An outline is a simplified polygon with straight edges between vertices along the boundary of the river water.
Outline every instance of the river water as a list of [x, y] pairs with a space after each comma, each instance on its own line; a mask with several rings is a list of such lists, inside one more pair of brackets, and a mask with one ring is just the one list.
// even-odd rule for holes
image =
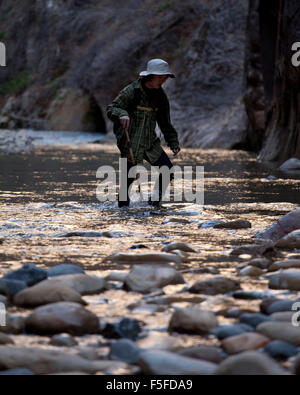
[[[103, 165], [111, 165], [118, 169], [118, 152], [115, 145], [109, 143], [93, 144], [81, 144], [73, 145], [36, 147], [32, 152], [13, 154], [0, 154], [0, 239], [4, 240], [0, 248], [0, 275], [17, 268], [28, 261], [45, 268], [63, 263], [72, 263], [80, 265], [89, 273], [104, 276], [114, 271], [124, 273], [130, 270], [130, 265], [115, 264], [104, 259], [115, 252], [132, 252], [131, 246], [141, 243], [151, 250], [160, 251], [167, 242], [186, 241], [199, 252], [190, 255], [176, 268], [183, 273], [187, 287], [197, 281], [216, 274], [240, 279], [244, 290], [268, 291], [267, 280], [262, 276], [258, 278], [238, 276], [238, 269], [246, 265], [247, 257], [235, 257], [229, 254], [234, 247], [245, 244], [258, 243], [253, 237], [289, 212], [299, 208], [300, 196], [300, 175], [288, 174], [257, 164], [255, 154], [242, 151], [183, 149], [178, 157], [172, 161], [175, 165], [204, 166], [205, 176], [204, 206], [184, 202], [164, 204], [161, 210], [154, 210], [145, 203], [137, 202], [127, 210], [119, 210], [115, 202], [100, 203], [96, 197], [96, 189], [99, 182], [96, 178], [96, 170]], [[90, 309], [107, 322], [114, 322], [123, 317], [132, 317], [143, 321], [146, 338], [156, 335], [168, 337], [167, 326], [175, 307], [186, 305], [181, 303], [164, 307], [159, 311], [154, 311], [148, 306], [144, 295], [123, 290], [119, 282], [111, 282], [108, 290], [100, 295], [85, 297]], [[217, 312], [228, 307], [240, 307], [257, 311], [260, 301], [245, 301], [222, 295], [207, 298], [202, 307]], [[251, 222], [253, 228], [236, 230], [205, 228], [199, 228], [200, 222], [245, 219]], [[17, 345], [34, 345], [40, 347], [49, 347], [48, 338], [37, 336], [17, 335], [12, 337]], [[218, 342], [211, 337], [177, 335], [177, 340], [186, 346], [206, 343], [213, 344]], [[111, 231], [110, 237], [64, 237], [70, 232], [96, 232]], [[77, 340], [81, 346], [94, 347], [101, 342], [101, 336], [85, 336]], [[182, 291], [182, 286], [169, 286], [163, 290], [167, 295]], [[30, 311], [10, 306], [7, 310], [27, 316]], [[102, 346], [100, 354], [105, 356], [109, 349]], [[283, 257], [296, 256], [294, 253], [283, 253]], [[219, 322], [228, 323], [229, 319], [221, 318]], [[133, 305], [137, 308], [127, 308]]]

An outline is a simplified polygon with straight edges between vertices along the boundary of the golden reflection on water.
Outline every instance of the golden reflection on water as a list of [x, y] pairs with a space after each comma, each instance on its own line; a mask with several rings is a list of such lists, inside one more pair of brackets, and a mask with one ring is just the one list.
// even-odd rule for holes
[[[95, 176], [97, 168], [104, 164], [119, 165], [115, 146], [100, 147], [84, 153], [80, 151], [59, 153], [47, 150], [37, 152], [32, 161], [33, 171], [28, 183], [17, 182], [16, 173], [6, 175], [0, 196], [0, 238], [5, 240], [0, 246], [0, 274], [14, 270], [29, 261], [46, 268], [63, 263], [80, 264], [88, 273], [106, 277], [111, 271], [128, 272], [132, 267], [127, 264], [117, 264], [105, 261], [106, 257], [117, 252], [141, 252], [130, 248], [136, 244], [142, 244], [159, 253], [167, 242], [187, 242], [197, 249], [198, 253], [191, 254], [180, 264], [175, 265], [176, 269], [182, 272], [187, 286], [216, 274], [240, 280], [245, 291], [263, 291], [268, 289], [266, 278], [239, 277], [237, 269], [247, 265], [247, 258], [230, 256], [230, 252], [234, 246], [253, 243], [255, 234], [271, 225], [284, 214], [299, 208], [299, 180], [290, 178], [264, 181], [271, 171], [256, 164], [254, 155], [238, 151], [184, 149], [174, 164], [187, 165], [200, 165], [205, 167], [205, 206], [201, 207], [188, 203], [167, 203], [162, 210], [156, 211], [143, 203], [137, 203], [126, 211], [119, 210], [116, 203], [99, 203], [95, 197], [97, 182]], [[170, 318], [175, 308], [186, 306], [188, 303], [176, 303], [164, 306], [158, 311], [148, 305], [144, 295], [121, 290], [122, 283], [111, 281], [110, 288], [99, 295], [83, 297], [89, 304], [88, 308], [99, 316], [101, 321], [114, 322], [124, 317], [135, 318], [143, 323], [143, 332], [157, 336], [153, 341], [162, 344], [161, 337], [170, 338], [167, 329]], [[226, 295], [209, 296], [199, 307], [216, 312], [232, 306], [258, 311], [260, 302], [235, 299]], [[251, 221], [252, 229], [230, 230], [199, 228], [200, 222], [242, 219]], [[213, 336], [171, 335], [180, 340], [184, 346], [200, 344], [219, 344]], [[17, 345], [35, 345], [48, 348], [48, 338], [22, 335], [13, 337]], [[68, 232], [86, 232], [119, 231], [112, 237], [64, 237]], [[80, 338], [79, 343], [84, 346], [107, 341], [99, 335]], [[8, 311], [17, 311], [28, 316], [29, 311], [9, 307]], [[235, 321], [218, 316], [219, 323], [231, 323]], [[171, 218], [185, 219], [185, 223], [165, 221]], [[40, 163], [49, 163], [42, 171], [38, 171]], [[30, 159], [19, 158], [21, 174], [24, 161]], [[169, 288], [164, 293], [178, 292]]]

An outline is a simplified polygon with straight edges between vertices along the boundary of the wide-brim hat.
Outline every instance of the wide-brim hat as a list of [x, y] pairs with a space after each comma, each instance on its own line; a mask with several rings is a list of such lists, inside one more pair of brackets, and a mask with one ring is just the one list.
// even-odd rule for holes
[[161, 59], [153, 59], [148, 62], [147, 66], [147, 70], [140, 73], [140, 76], [157, 75], [168, 75], [172, 78], [175, 78], [175, 75], [170, 71], [169, 64], [165, 61]]

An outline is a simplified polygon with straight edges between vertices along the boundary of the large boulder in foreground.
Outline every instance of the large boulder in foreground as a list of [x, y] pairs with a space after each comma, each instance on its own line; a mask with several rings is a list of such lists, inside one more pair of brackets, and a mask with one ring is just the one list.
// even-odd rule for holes
[[21, 368], [26, 368], [38, 375], [72, 372], [83, 372], [93, 374], [114, 367], [126, 368], [126, 364], [121, 362], [107, 361], [91, 361], [75, 355], [69, 355], [61, 351], [45, 350], [37, 348], [27, 348], [7, 346], [0, 346], [0, 370], [5, 370]]
[[215, 372], [215, 375], [285, 375], [289, 373], [286, 371], [271, 358], [259, 352], [252, 351], [248, 351], [228, 358], [220, 364]]
[[49, 334], [68, 333], [74, 335], [81, 335], [98, 333], [99, 325], [99, 320], [96, 315], [89, 311], [79, 304], [63, 302], [59, 303], [50, 304], [38, 308], [30, 315], [26, 321], [26, 330], [28, 333]]
[[139, 364], [142, 369], [143, 373], [147, 374], [156, 375], [210, 375], [214, 373], [216, 369], [217, 365], [213, 363], [183, 356], [165, 351], [161, 351], [155, 350], [153, 351], [148, 351], [142, 352], [139, 358]]

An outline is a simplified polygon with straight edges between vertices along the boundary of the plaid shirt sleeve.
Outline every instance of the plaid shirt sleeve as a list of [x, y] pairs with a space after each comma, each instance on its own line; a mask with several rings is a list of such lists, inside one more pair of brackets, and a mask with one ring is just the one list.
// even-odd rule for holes
[[131, 87], [130, 85], [126, 87], [125, 87], [112, 102], [112, 103], [108, 105], [107, 110], [106, 112], [109, 119], [114, 122], [118, 120], [120, 117], [125, 116], [129, 116], [128, 109], [129, 111], [130, 105], [134, 99], [134, 91]]
[[172, 150], [177, 148], [178, 147], [179, 147], [178, 135], [174, 127], [172, 126], [170, 118], [170, 108], [169, 101], [166, 95], [164, 93], [162, 103], [158, 111], [157, 116], [157, 122], [161, 130], [168, 145]]

